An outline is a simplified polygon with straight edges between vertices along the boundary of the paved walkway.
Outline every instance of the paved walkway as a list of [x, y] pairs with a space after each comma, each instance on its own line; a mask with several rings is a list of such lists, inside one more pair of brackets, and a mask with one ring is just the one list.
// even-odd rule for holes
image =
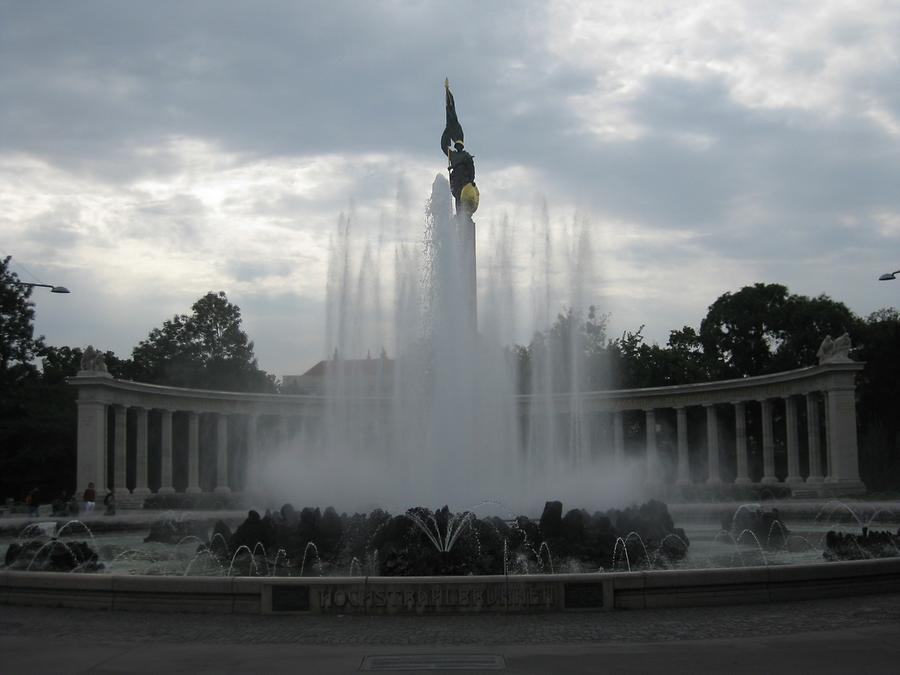
[[345, 673], [358, 671], [368, 657], [403, 657], [392, 661], [396, 667], [415, 655], [420, 669], [406, 672], [433, 672], [440, 654], [445, 666], [484, 658], [497, 659], [506, 673], [634, 673], [661, 670], [666, 673], [817, 673], [897, 673], [900, 660], [900, 594], [735, 607], [503, 616], [443, 617], [255, 616], [163, 614], [29, 608], [0, 606], [0, 672], [57, 673], [260, 672]]

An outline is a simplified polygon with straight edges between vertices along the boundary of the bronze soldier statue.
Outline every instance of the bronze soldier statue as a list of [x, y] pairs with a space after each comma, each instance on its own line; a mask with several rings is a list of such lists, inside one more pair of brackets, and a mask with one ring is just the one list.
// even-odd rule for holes
[[469, 218], [477, 210], [480, 195], [475, 181], [474, 157], [464, 148], [464, 133], [457, 116], [454, 97], [449, 88], [449, 81], [445, 79], [446, 124], [441, 139], [441, 149], [448, 158], [451, 192], [455, 200], [457, 213], [465, 213]]

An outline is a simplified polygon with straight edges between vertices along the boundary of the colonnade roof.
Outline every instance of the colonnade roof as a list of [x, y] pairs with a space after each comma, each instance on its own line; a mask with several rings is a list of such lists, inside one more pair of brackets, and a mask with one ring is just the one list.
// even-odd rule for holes
[[[666, 408], [723, 404], [808, 394], [819, 391], [854, 388], [856, 374], [864, 367], [863, 363], [846, 360], [753, 377], [671, 386], [541, 395], [520, 395], [515, 397], [520, 407], [544, 404], [558, 412], [567, 412], [576, 406], [582, 412]], [[235, 414], [318, 415], [328, 399], [320, 395], [274, 394], [192, 389], [151, 384], [113, 378], [108, 373], [81, 371], [78, 375], [69, 379], [69, 384], [79, 387], [79, 402], [90, 402], [158, 409]], [[384, 395], [346, 397], [347, 404], [369, 407], [389, 404], [391, 397]]]

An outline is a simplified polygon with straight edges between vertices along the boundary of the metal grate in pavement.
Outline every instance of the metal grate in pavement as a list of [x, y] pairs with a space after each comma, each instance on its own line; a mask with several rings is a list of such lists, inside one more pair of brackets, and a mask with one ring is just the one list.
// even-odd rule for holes
[[360, 667], [360, 671], [432, 671], [447, 670], [466, 671], [505, 670], [506, 666], [503, 656], [492, 654], [434, 654], [425, 653], [421, 654], [383, 655], [365, 656]]

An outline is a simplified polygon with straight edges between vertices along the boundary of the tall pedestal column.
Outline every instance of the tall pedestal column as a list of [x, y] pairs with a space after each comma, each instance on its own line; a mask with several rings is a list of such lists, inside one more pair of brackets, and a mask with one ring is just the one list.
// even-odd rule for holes
[[107, 484], [107, 468], [106, 464], [107, 446], [107, 407], [105, 403], [93, 401], [83, 401], [79, 400], [77, 404], [78, 423], [77, 432], [77, 483], [76, 490], [79, 495], [92, 481], [98, 489]]
[[227, 494], [231, 491], [228, 485], [228, 455], [227, 453], [228, 441], [227, 435], [228, 431], [228, 420], [227, 415], [221, 414], [217, 414], [217, 432], [216, 436], [217, 448], [217, 459], [216, 486], [214, 490], [215, 494]]
[[760, 483], [767, 484], [778, 483], [775, 473], [774, 450], [774, 439], [771, 401], [767, 399], [761, 400], [761, 414], [763, 445], [763, 452], [764, 474]]
[[477, 332], [477, 295], [476, 272], [476, 241], [474, 220], [461, 211], [457, 216], [460, 245], [460, 255], [463, 268], [465, 272], [463, 277], [464, 291], [469, 309], [468, 327], [473, 335]]
[[646, 454], [646, 483], [653, 485], [658, 485], [661, 481], [659, 460], [656, 434], [655, 409], [645, 409], [645, 432]]
[[148, 484], [148, 409], [138, 407], [136, 410], [136, 454], [135, 477], [135, 487], [132, 494], [142, 496], [150, 495]]
[[736, 461], [736, 475], [735, 484], [742, 485], [750, 484], [747, 442], [746, 425], [746, 417], [745, 402], [739, 401], [734, 403], [735, 421]]
[[794, 397], [789, 396], [784, 399], [785, 403], [786, 435], [786, 441], [788, 460], [788, 474], [785, 482], [791, 484], [796, 484], [804, 482], [800, 474], [798, 420], [796, 404]]
[[676, 410], [677, 443], [678, 465], [677, 484], [682, 486], [691, 484], [691, 476], [689, 459], [688, 442], [687, 409], [679, 406]]
[[174, 493], [173, 480], [173, 412], [170, 410], [160, 410], [160, 438], [161, 460], [161, 484], [159, 490], [159, 494], [169, 494]]
[[616, 461], [620, 463], [624, 461], [625, 456], [624, 443], [624, 431], [623, 412], [618, 410], [613, 413], [614, 452]]
[[127, 482], [127, 407], [120, 405], [113, 405], [112, 409], [114, 420], [113, 428], [114, 432], [113, 444], [114, 450], [113, 462], [114, 484], [112, 489], [121, 496], [128, 493]]
[[186, 493], [191, 494], [197, 494], [202, 492], [199, 483], [199, 414], [191, 410], [188, 414], [188, 485], [186, 489]]
[[717, 413], [715, 405], [706, 405], [707, 437], [708, 463], [708, 474], [707, 483], [712, 485], [721, 484], [719, 454], [719, 449], [718, 426]]
[[819, 398], [817, 393], [810, 393], [806, 395], [807, 415], [807, 426], [809, 470], [809, 475], [807, 479], [807, 483], [819, 484], [823, 483], [824, 479], [821, 462], [820, 425], [819, 418]]

